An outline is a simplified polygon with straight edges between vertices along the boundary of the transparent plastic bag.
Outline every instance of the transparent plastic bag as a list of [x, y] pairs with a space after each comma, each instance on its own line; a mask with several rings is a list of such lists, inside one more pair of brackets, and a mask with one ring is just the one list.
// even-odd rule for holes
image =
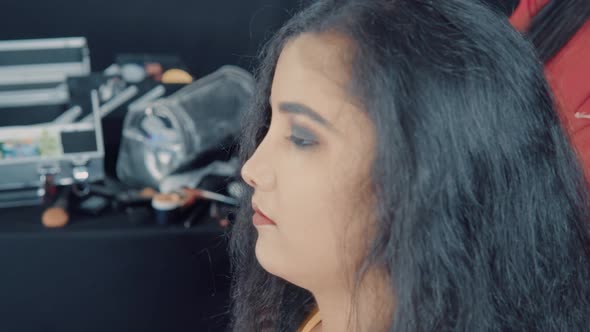
[[253, 76], [248, 72], [236, 66], [224, 66], [215, 72], [196, 81], [172, 95], [149, 104], [145, 109], [129, 110], [124, 122], [122, 138], [117, 165], [117, 176], [123, 182], [132, 186], [147, 186], [157, 188], [162, 179], [187, 167], [203, 153], [220, 148], [222, 143], [237, 135], [240, 127], [240, 116], [250, 104], [255, 84]]

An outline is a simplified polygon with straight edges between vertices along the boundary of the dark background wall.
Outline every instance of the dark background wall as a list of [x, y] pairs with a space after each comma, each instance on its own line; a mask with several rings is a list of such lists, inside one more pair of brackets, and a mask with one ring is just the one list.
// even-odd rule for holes
[[76, 36], [86, 36], [90, 47], [93, 70], [104, 69], [113, 62], [115, 54], [132, 52], [153, 53], [170, 53], [180, 55], [189, 66], [192, 73], [198, 76], [209, 73], [224, 64], [234, 64], [249, 68], [252, 64], [260, 46], [284, 21], [290, 17], [298, 6], [299, 0], [85, 0], [54, 0], [50, 1], [36, 0], [3, 0], [0, 6], [0, 40]]
[[[224, 64], [234, 64], [250, 69], [255, 62], [255, 57], [263, 42], [300, 7], [301, 0], [76, 0], [3, 0], [0, 6], [0, 40], [76, 36], [87, 36], [94, 70], [104, 69], [113, 62], [115, 54], [132, 52], [153, 53], [171, 53], [180, 55], [189, 66], [192, 73], [199, 76], [209, 73]], [[481, 0], [508, 14], [517, 6], [519, 0]]]

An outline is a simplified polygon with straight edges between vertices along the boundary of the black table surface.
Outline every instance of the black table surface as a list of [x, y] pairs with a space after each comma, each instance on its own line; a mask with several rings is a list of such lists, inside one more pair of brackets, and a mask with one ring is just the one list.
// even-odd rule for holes
[[[47, 229], [41, 223], [42, 207], [14, 207], [0, 210], [0, 332], [75, 331], [224, 331], [227, 323], [230, 281], [227, 251], [227, 233], [213, 220], [204, 218], [188, 229], [181, 225], [157, 226], [149, 215], [111, 211], [99, 216], [74, 215], [66, 227], [59, 229]], [[103, 119], [105, 154], [105, 172], [109, 176], [107, 184], [112, 185], [123, 124], [127, 108], [127, 102]], [[69, 80], [73, 91], [86, 91], [100, 83], [105, 78], [100, 74], [93, 74], [87, 78]], [[158, 83], [146, 81], [138, 85], [142, 95]], [[181, 87], [166, 85], [167, 95]]]
[[123, 213], [113, 212], [97, 217], [76, 216], [68, 226], [62, 229], [47, 229], [40, 224], [41, 207], [20, 207], [0, 210], [0, 331], [223, 331], [226, 325], [230, 281], [225, 232], [212, 220], [203, 220], [188, 229], [181, 226], [157, 226], [147, 220], [143, 224]]

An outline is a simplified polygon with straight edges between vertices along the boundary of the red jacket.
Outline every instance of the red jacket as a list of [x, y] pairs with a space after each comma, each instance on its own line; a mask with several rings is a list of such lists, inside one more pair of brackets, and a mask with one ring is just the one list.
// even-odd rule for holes
[[[546, 76], [558, 103], [558, 111], [563, 124], [570, 137], [570, 139], [582, 162], [586, 175], [590, 180], [590, 20], [582, 26], [568, 43], [546, 64], [545, 69]], [[534, 16], [547, 4], [550, 0], [522, 0], [510, 19], [511, 23], [520, 31], [526, 31]], [[559, 2], [568, 0], [555, 0]]]

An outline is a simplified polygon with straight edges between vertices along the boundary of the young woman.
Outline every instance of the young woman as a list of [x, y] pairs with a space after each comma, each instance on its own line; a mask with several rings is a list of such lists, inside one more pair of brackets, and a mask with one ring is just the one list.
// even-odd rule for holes
[[296, 16], [269, 43], [263, 56], [255, 105], [246, 117], [241, 152], [247, 195], [232, 232], [231, 249], [234, 264], [233, 329], [240, 332], [281, 331], [585, 331], [590, 325], [590, 273], [585, 182], [559, 123], [543, 73], [534, 51], [509, 24], [477, 1], [469, 0], [318, 0]]

